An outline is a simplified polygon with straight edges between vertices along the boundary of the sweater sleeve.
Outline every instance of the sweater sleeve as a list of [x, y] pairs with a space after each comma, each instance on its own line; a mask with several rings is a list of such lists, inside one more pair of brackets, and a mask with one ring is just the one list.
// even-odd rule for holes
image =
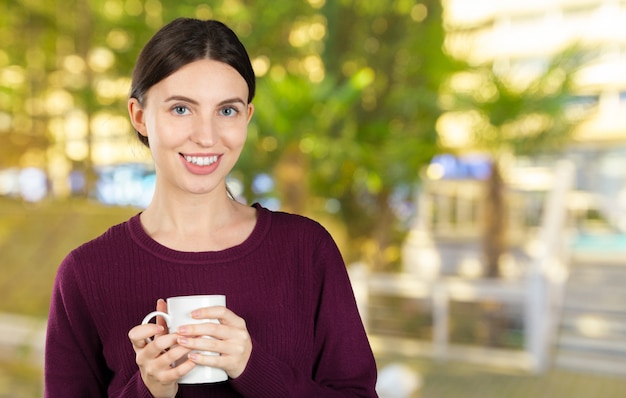
[[45, 354], [45, 398], [51, 398], [73, 396], [105, 397], [107, 393], [106, 366], [101, 356], [96, 354], [102, 351], [100, 345], [96, 327], [85, 305], [85, 300], [81, 292], [76, 279], [75, 270], [76, 263], [72, 252], [62, 263], [58, 270], [53, 289], [48, 320]]
[[[77, 269], [79, 265], [73, 251], [65, 259], [59, 267], [53, 288], [47, 330], [45, 354], [45, 390], [44, 394], [45, 398], [86, 397], [107, 397], [109, 392], [107, 391], [111, 376], [111, 372], [106, 363], [102, 353], [102, 345], [96, 324], [93, 319], [84, 294]], [[125, 393], [114, 395], [120, 397], [151, 397], [137, 371], [126, 386]]]
[[357, 307], [346, 269], [340, 253], [330, 235], [325, 235], [317, 248], [315, 261], [316, 287], [319, 291], [317, 313], [315, 324], [315, 349], [316, 361], [313, 375], [306, 374], [302, 371], [291, 367], [277, 359], [253, 342], [253, 351], [246, 370], [240, 377], [232, 381], [233, 385], [243, 396], [251, 397], [375, 397], [376, 365]]

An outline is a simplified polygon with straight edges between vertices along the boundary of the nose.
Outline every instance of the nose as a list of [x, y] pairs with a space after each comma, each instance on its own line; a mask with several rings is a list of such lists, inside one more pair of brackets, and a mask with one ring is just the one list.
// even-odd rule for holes
[[192, 141], [200, 146], [205, 147], [210, 147], [216, 144], [218, 138], [218, 134], [217, 129], [213, 122], [210, 118], [199, 118], [195, 124], [194, 123], [193, 130], [191, 136]]

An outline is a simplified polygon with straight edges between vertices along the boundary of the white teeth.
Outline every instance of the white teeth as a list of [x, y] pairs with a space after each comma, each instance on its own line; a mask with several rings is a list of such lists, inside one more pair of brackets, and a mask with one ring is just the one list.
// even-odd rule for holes
[[200, 166], [207, 166], [212, 164], [216, 162], [218, 158], [215, 154], [214, 156], [185, 156], [185, 159], [190, 163]]

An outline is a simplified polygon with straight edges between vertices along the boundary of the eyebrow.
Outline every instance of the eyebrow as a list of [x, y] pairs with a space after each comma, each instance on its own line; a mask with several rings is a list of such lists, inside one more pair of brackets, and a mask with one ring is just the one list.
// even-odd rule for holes
[[[199, 102], [191, 98], [185, 96], [177, 95], [173, 95], [164, 100], [164, 102], [178, 101], [182, 101], [190, 103], [195, 105], [199, 105]], [[218, 102], [218, 106], [235, 103], [240, 103], [245, 106], [247, 102], [238, 97], [234, 97]]]

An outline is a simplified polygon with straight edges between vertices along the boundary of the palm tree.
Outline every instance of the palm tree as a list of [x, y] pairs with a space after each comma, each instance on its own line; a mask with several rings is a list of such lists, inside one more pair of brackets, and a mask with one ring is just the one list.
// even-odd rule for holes
[[483, 241], [483, 253], [487, 277], [495, 278], [500, 276], [500, 259], [507, 249], [507, 208], [504, 196], [505, 188], [501, 173], [501, 163], [504, 156], [534, 155], [560, 149], [569, 141], [574, 125], [580, 120], [581, 114], [572, 114], [570, 105], [575, 91], [574, 82], [575, 72], [581, 64], [580, 52], [575, 48], [569, 48], [551, 59], [541, 75], [525, 79], [513, 75], [510, 70], [503, 73], [495, 68], [493, 64], [480, 66], [466, 71], [464, 81], [470, 81], [474, 83], [470, 89], [458, 91], [454, 95], [452, 110], [466, 113], [473, 122], [471, 126], [475, 145], [491, 154], [490, 174], [486, 182]]

